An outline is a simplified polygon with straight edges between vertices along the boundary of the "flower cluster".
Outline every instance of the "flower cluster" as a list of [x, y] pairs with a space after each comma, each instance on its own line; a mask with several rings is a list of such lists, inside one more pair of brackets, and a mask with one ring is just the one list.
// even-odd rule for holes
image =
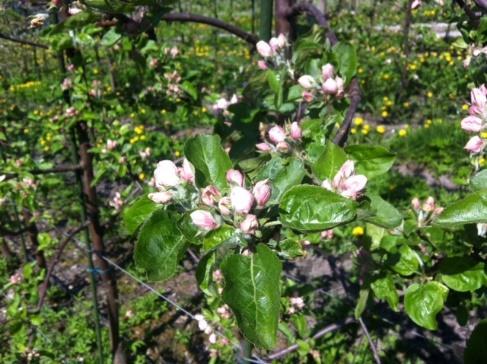
[[417, 216], [418, 222], [418, 227], [427, 226], [431, 221], [435, 217], [441, 214], [444, 208], [437, 205], [433, 197], [429, 196], [423, 203], [417, 198], [414, 198], [411, 202], [412, 207]]
[[262, 40], [256, 43], [257, 52], [265, 59], [258, 61], [258, 65], [260, 69], [265, 70], [273, 66], [278, 66], [287, 64], [286, 58], [285, 51], [289, 44], [285, 35], [279, 33], [279, 36], [271, 38], [268, 43]]
[[311, 102], [314, 98], [315, 93], [318, 92], [325, 96], [334, 96], [340, 98], [344, 96], [344, 80], [335, 74], [335, 70], [334, 66], [330, 64], [322, 65], [321, 80], [316, 80], [310, 75], [303, 75], [298, 80], [299, 85], [304, 88], [303, 95], [302, 93], [303, 99], [307, 102]]
[[298, 122], [294, 122], [285, 128], [276, 125], [269, 129], [267, 133], [267, 141], [264, 135], [264, 142], [256, 144], [256, 147], [259, 151], [264, 152], [276, 152], [286, 153], [290, 151], [291, 147], [290, 143], [294, 143], [301, 140], [302, 136], [302, 130]]
[[[193, 224], [203, 231], [208, 232], [219, 228], [224, 220], [239, 228], [244, 234], [254, 235], [260, 225], [256, 215], [252, 213], [265, 207], [271, 196], [272, 190], [268, 180], [259, 181], [250, 189], [245, 189], [245, 176], [238, 170], [231, 169], [227, 171], [226, 178], [231, 187], [229, 195], [224, 195], [214, 184], [197, 191], [197, 200], [195, 204], [198, 208], [193, 211], [190, 215]], [[174, 199], [183, 199], [188, 197], [180, 187], [189, 184], [194, 187], [195, 177], [195, 170], [193, 165], [185, 158], [181, 167], [177, 167], [172, 161], [166, 160], [159, 162], [154, 173], [154, 185], [159, 191], [154, 193], [150, 193], [148, 197], [156, 203], [167, 204]]]
[[[461, 121], [461, 125], [462, 129], [468, 132], [479, 133], [487, 128], [487, 87], [483, 85], [478, 88], [474, 88], [471, 92], [471, 102], [469, 110], [469, 115]], [[480, 135], [476, 135], [471, 137], [464, 148], [472, 154], [477, 154], [483, 151], [487, 145], [485, 140]]]
[[355, 166], [353, 160], [347, 160], [341, 167], [340, 169], [334, 177], [332, 181], [324, 180], [321, 185], [328, 190], [335, 192], [339, 194], [344, 197], [355, 200], [360, 197], [364, 190], [367, 183], [367, 177], [363, 175], [355, 175]]
[[234, 95], [228, 100], [224, 97], [219, 98], [212, 106], [213, 111], [217, 114], [221, 113], [225, 116], [229, 114], [228, 110], [228, 107], [238, 102], [238, 98], [236, 94], [232, 94]]

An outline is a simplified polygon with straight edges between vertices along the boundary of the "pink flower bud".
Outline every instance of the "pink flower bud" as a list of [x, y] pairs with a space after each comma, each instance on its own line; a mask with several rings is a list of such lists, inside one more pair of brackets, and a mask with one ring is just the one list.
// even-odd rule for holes
[[244, 183], [244, 176], [240, 171], [233, 169], [227, 170], [226, 177], [227, 180], [230, 184], [238, 186], [243, 187]]
[[266, 179], [267, 180], [260, 181], [256, 183], [253, 189], [253, 194], [255, 198], [258, 207], [264, 207], [269, 200], [271, 196], [272, 192], [272, 190], [268, 180]]
[[435, 200], [433, 197], [429, 196], [424, 203], [422, 207], [423, 211], [428, 212], [432, 212], [434, 211], [436, 207], [435, 204]]
[[330, 240], [334, 237], [334, 233], [332, 229], [328, 229], [330, 230], [325, 230], [320, 233], [320, 237], [325, 240]]
[[269, 44], [273, 51], [273, 52], [277, 52], [279, 49], [280, 48], [278, 39], [276, 37], [272, 37], [269, 41]]
[[482, 121], [479, 117], [473, 116], [468, 116], [461, 121], [461, 128], [466, 131], [475, 132], [479, 132], [482, 128], [483, 125]]
[[331, 95], [335, 95], [338, 91], [338, 87], [337, 83], [333, 78], [329, 78], [323, 83], [322, 88], [323, 92], [326, 94]]
[[116, 141], [109, 139], [108, 139], [106, 143], [106, 146], [107, 150], [111, 151], [116, 148], [118, 143]]
[[312, 76], [308, 75], [302, 75], [298, 80], [299, 85], [304, 88], [306, 89], [310, 89], [314, 87], [316, 84], [316, 82]]
[[340, 189], [340, 194], [345, 197], [355, 199], [359, 197], [362, 191], [365, 187], [367, 182], [367, 178], [363, 175], [356, 175], [348, 178], [341, 184]]
[[285, 153], [289, 152], [290, 148], [289, 144], [287, 142], [283, 141], [278, 143], [277, 142], [276, 149], [280, 152]]
[[240, 228], [243, 233], [253, 235], [259, 226], [259, 224], [258, 220], [256, 216], [251, 214], [248, 214], [242, 222], [241, 221]]
[[166, 191], [160, 191], [162, 192], [150, 193], [149, 192], [148, 198], [152, 200], [152, 201], [156, 203], [165, 204], [172, 200], [173, 196], [172, 192]]
[[302, 132], [301, 127], [300, 127], [298, 122], [293, 122], [291, 125], [290, 135], [292, 139], [296, 140], [300, 140], [302, 137]]
[[413, 9], [413, 10], [418, 8], [422, 5], [422, 1], [420, 0], [414, 0], [411, 4], [411, 9]]
[[287, 46], [287, 38], [284, 34], [280, 33], [277, 38], [278, 43], [277, 43], [279, 48], [283, 48]]
[[277, 125], [276, 125], [269, 130], [268, 134], [270, 139], [272, 143], [277, 144], [281, 142], [285, 141], [286, 135], [285, 130], [281, 127]]
[[257, 42], [256, 46], [257, 50], [257, 51], [261, 56], [265, 58], [273, 56], [274, 53], [270, 45], [266, 42], [261, 40], [262, 41]]
[[265, 143], [258, 143], [256, 146], [256, 148], [260, 151], [265, 152], [269, 152], [273, 149], [272, 148], [269, 144]]
[[471, 138], [470, 139], [464, 147], [464, 149], [473, 154], [479, 153], [483, 151], [486, 145], [485, 141], [478, 136], [475, 136]]
[[221, 194], [217, 187], [215, 186], [206, 186], [202, 191], [201, 195], [201, 199], [203, 203], [209, 206], [214, 206], [214, 205], [219, 198], [220, 198]]
[[302, 97], [304, 100], [304, 101], [309, 103], [313, 101], [314, 97], [313, 93], [307, 91], [303, 91], [302, 96]]
[[254, 202], [254, 197], [251, 192], [242, 187], [238, 186], [234, 186], [231, 191], [231, 203], [232, 207], [236, 213], [243, 214], [248, 214], [252, 207]]
[[154, 175], [157, 187], [174, 187], [180, 184], [181, 182], [178, 171], [178, 169], [172, 161], [168, 160], [163, 160], [158, 163], [156, 168], [154, 172]]
[[193, 165], [185, 158], [184, 157], [182, 167], [179, 171], [180, 176], [183, 180], [187, 182], [194, 183], [195, 179], [195, 169]]
[[412, 199], [411, 202], [412, 207], [415, 211], [419, 211], [421, 209], [421, 205], [420, 200], [416, 197]]
[[321, 185], [324, 188], [330, 191], [333, 191], [333, 188], [329, 180], [324, 180]]
[[62, 83], [61, 87], [63, 91], [67, 90], [72, 88], [73, 86], [72, 80], [69, 78], [65, 78]]
[[218, 203], [218, 207], [221, 214], [221, 215], [226, 216], [230, 215], [231, 213], [231, 209], [230, 211], [231, 205], [231, 201], [230, 197], [224, 197], [220, 199]]
[[472, 89], [471, 92], [471, 101], [472, 105], [477, 107], [482, 110], [486, 107], [487, 103], [487, 89], [484, 84], [481, 87]]
[[203, 230], [208, 231], [214, 230], [218, 228], [219, 226], [218, 222], [216, 220], [210, 212], [203, 210], [197, 210], [193, 212], [192, 212], [190, 216], [194, 225]]
[[444, 208], [442, 207], [436, 207], [433, 212], [433, 215], [436, 216], [440, 215], [444, 210]]
[[267, 63], [263, 60], [259, 60], [257, 63], [259, 69], [263, 70], [267, 70], [268, 68]]
[[322, 77], [323, 81], [325, 81], [330, 78], [333, 78], [335, 73], [335, 71], [334, 66], [329, 63], [323, 66], [322, 67]]

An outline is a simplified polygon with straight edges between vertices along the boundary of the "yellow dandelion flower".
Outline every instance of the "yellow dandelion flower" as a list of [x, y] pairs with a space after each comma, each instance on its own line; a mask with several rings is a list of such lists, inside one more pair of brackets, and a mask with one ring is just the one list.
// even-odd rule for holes
[[387, 118], [389, 116], [389, 112], [385, 110], [383, 111], [382, 111], [381, 115], [383, 118]]
[[384, 134], [386, 130], [386, 128], [382, 125], [378, 125], [376, 129], [377, 133], [382, 134]]
[[405, 137], [407, 134], [407, 130], [405, 129], [400, 129], [398, 134], [399, 134], [400, 137]]
[[355, 226], [352, 231], [352, 235], [356, 237], [363, 236], [365, 232], [365, 231], [364, 227], [360, 226]]
[[145, 180], [145, 175], [143, 172], [139, 174], [138, 177], [141, 181]]
[[354, 119], [354, 124], [357, 126], [359, 126], [363, 124], [364, 123], [364, 119], [361, 117], [357, 117], [355, 118]]
[[469, 109], [469, 105], [467, 104], [463, 104], [462, 107], [463, 112], [464, 111], [468, 111]]
[[481, 132], [480, 135], [482, 138], [487, 139], [487, 131], [483, 131], [485, 132]]
[[351, 134], [356, 134], [357, 131], [356, 128], [352, 128], [351, 130]]
[[428, 90], [427, 95], [428, 98], [432, 98], [433, 96], [433, 94], [430, 90], [429, 92]]

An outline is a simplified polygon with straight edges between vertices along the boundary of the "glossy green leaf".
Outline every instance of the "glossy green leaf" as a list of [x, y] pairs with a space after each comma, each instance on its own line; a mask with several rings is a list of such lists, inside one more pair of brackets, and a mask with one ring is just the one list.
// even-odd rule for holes
[[423, 284], [418, 284], [416, 283], [409, 286], [405, 294], [404, 303], [406, 312], [411, 319], [418, 325], [430, 330], [436, 330], [438, 325], [437, 326], [436, 315], [443, 309], [448, 293], [448, 288], [440, 283], [435, 281], [434, 281]]
[[372, 214], [371, 216], [367, 216], [364, 220], [379, 226], [389, 229], [396, 227], [400, 225], [403, 219], [402, 215], [396, 208], [386, 201], [382, 199], [379, 195], [373, 194], [366, 195], [369, 197], [371, 202], [370, 207]]
[[231, 160], [221, 145], [221, 139], [216, 135], [204, 135], [195, 137], [187, 141], [185, 145], [184, 152], [187, 159], [194, 165], [196, 173], [196, 182], [199, 187], [205, 187], [209, 185], [215, 185], [221, 189], [227, 188], [226, 173], [232, 166]]
[[222, 262], [221, 267], [225, 281], [225, 285], [223, 293], [223, 300], [230, 306], [236, 317], [240, 329], [248, 340], [259, 347], [270, 349], [275, 346], [279, 318], [280, 298], [280, 276], [282, 264], [273, 252], [266, 245], [258, 244], [255, 253], [248, 257], [237, 254], [230, 255]]
[[370, 291], [369, 289], [361, 289], [359, 293], [359, 297], [356, 305], [354, 311], [354, 318], [359, 319], [365, 309], [367, 304]]
[[478, 323], [467, 341], [466, 346], [464, 353], [464, 360], [465, 364], [485, 364], [487, 357], [487, 318]]
[[394, 311], [398, 312], [399, 296], [395, 287], [393, 279], [391, 275], [386, 275], [385, 277], [381, 277], [375, 280], [371, 283], [371, 287], [376, 297], [381, 300], [385, 300]]
[[336, 60], [338, 64], [338, 70], [340, 75], [345, 78], [346, 81], [350, 81], [353, 76], [355, 75], [358, 63], [358, 60], [356, 52], [353, 46], [350, 44], [340, 42], [334, 46], [332, 50]]
[[357, 174], [363, 174], [370, 178], [372, 178], [385, 173], [391, 168], [394, 162], [395, 158], [394, 154], [393, 154], [383, 147], [378, 145], [357, 144], [359, 145], [352, 145], [346, 148], [345, 151], [356, 163], [356, 170]]
[[325, 189], [319, 186], [305, 185], [299, 185], [292, 188], [285, 193], [280, 201], [280, 219], [284, 226], [303, 231], [324, 230], [352, 221], [356, 216], [356, 206], [355, 202]]
[[487, 189], [487, 170], [484, 169], [479, 172], [473, 177], [472, 178], [470, 182], [470, 185], [473, 190], [480, 190]]
[[313, 165], [313, 173], [321, 180], [326, 180], [324, 179], [332, 180], [335, 175], [347, 159], [347, 157], [343, 149], [331, 142], [330, 142], [325, 145], [325, 150], [315, 163]]
[[162, 205], [155, 203], [146, 196], [142, 196], [125, 208], [122, 214], [123, 225], [125, 229], [130, 235], [134, 233], [142, 223], [146, 221], [153, 212], [157, 210], [162, 208]]
[[395, 255], [399, 258], [398, 260], [392, 267], [393, 270], [402, 275], [407, 276], [417, 273], [422, 262], [417, 252], [416, 252], [406, 244], [402, 244]]
[[198, 264], [196, 271], [196, 278], [199, 286], [202, 291], [206, 294], [211, 294], [210, 287], [211, 283], [213, 279], [212, 275], [214, 266], [216, 261], [216, 255], [214, 250], [203, 257]]
[[468, 195], [464, 198], [453, 203], [447, 206], [440, 216], [436, 219], [435, 223], [446, 228], [475, 223], [487, 223], [487, 190], [482, 190]]
[[134, 255], [134, 259], [137, 266], [145, 271], [149, 279], [153, 281], [160, 280], [165, 280], [177, 273], [179, 262], [183, 256], [186, 249], [187, 241], [175, 223], [178, 217], [163, 210], [159, 210], [154, 212], [141, 228], [135, 248]]
[[451, 289], [456, 291], [463, 292], [474, 291], [482, 287], [486, 279], [484, 271], [484, 265], [482, 262], [478, 262], [469, 257], [452, 257], [448, 258], [445, 258], [441, 263], [439, 267], [441, 280]]
[[207, 251], [223, 243], [234, 235], [235, 229], [227, 225], [223, 225], [218, 229], [212, 231], [205, 236], [203, 242], [203, 250]]

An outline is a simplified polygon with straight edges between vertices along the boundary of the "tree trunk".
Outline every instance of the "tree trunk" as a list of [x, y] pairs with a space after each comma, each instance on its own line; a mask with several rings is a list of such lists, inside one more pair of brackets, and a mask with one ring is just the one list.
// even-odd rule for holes
[[288, 15], [291, 8], [295, 2], [295, 0], [276, 0], [275, 8], [276, 16], [276, 34], [283, 34], [287, 36], [292, 41], [295, 37], [294, 26], [294, 22]]

